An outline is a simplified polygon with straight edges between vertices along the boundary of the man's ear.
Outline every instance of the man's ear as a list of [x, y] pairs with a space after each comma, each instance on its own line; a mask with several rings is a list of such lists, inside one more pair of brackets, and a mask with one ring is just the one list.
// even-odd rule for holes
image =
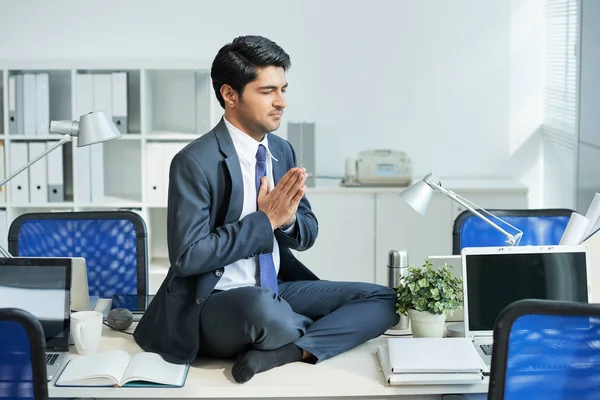
[[232, 109], [236, 108], [236, 106], [238, 102], [238, 94], [230, 85], [224, 84], [223, 84], [220, 89], [221, 96], [223, 97], [225, 104], [225, 106]]

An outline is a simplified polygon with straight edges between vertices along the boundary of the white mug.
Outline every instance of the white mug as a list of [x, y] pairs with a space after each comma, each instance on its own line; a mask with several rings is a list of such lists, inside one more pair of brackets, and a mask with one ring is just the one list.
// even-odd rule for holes
[[77, 352], [82, 355], [90, 355], [97, 352], [100, 342], [102, 330], [103, 313], [96, 311], [79, 311], [71, 314], [71, 333]]

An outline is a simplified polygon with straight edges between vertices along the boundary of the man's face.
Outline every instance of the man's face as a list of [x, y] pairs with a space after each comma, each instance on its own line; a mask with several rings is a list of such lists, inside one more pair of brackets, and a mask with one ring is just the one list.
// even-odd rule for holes
[[259, 138], [265, 134], [276, 130], [279, 128], [284, 110], [286, 106], [285, 94], [287, 87], [287, 83], [284, 69], [280, 67], [269, 66], [264, 68], [258, 69], [256, 79], [245, 86], [241, 98], [237, 101], [236, 108], [236, 115], [238, 120], [243, 126], [247, 133], [256, 138]]

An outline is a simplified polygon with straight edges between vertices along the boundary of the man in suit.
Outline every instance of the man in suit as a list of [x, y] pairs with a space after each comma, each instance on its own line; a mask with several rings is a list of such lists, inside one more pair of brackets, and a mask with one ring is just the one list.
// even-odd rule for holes
[[306, 170], [296, 167], [295, 153], [290, 144], [272, 133], [279, 128], [286, 102], [285, 95], [287, 88], [286, 72], [291, 66], [289, 55], [275, 43], [258, 35], [237, 38], [220, 49], [213, 62], [211, 73], [215, 93], [224, 110], [224, 117], [215, 128], [192, 142], [174, 157], [170, 169], [167, 232], [170, 267], [167, 276], [137, 327], [133, 336], [144, 350], [160, 353], [168, 362], [189, 363], [199, 354], [222, 358], [237, 358], [232, 370], [233, 379], [241, 383], [248, 381], [256, 373], [295, 361], [319, 362], [345, 351], [381, 334], [399, 321], [395, 312], [396, 294], [392, 288], [366, 283], [321, 281], [293, 256], [290, 249], [301, 251], [309, 249], [317, 238], [318, 222], [305, 195]]

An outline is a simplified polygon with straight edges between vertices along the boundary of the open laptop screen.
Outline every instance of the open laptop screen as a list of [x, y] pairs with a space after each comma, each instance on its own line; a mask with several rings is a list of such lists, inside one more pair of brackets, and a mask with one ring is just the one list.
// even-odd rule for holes
[[481, 254], [467, 254], [465, 260], [469, 327], [469, 331], [492, 331], [497, 317], [502, 310], [512, 302], [523, 299], [541, 299], [588, 302], [586, 262], [586, 252], [576, 252]]
[[69, 320], [71, 273], [71, 259], [1, 258], [0, 263], [0, 307], [10, 307], [19, 308], [29, 312], [39, 320], [43, 328], [48, 349], [68, 350]]

